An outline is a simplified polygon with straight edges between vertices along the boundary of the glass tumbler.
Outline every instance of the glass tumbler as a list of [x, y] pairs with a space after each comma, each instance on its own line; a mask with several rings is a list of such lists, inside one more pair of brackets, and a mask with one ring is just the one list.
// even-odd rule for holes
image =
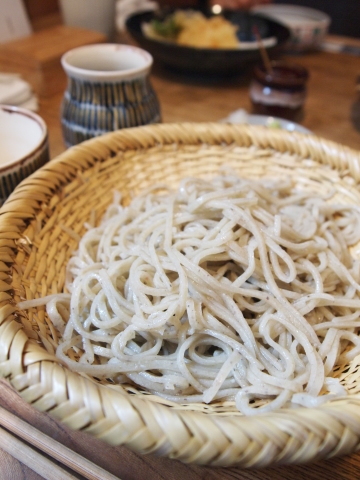
[[303, 109], [306, 97], [307, 89], [307, 82], [309, 75], [307, 69], [297, 64], [290, 63], [279, 61], [271, 61], [271, 70], [267, 70], [264, 65], [257, 65], [253, 71], [253, 77], [250, 86], [250, 96], [252, 103], [254, 113], [279, 117], [293, 121], [300, 121], [303, 115]]

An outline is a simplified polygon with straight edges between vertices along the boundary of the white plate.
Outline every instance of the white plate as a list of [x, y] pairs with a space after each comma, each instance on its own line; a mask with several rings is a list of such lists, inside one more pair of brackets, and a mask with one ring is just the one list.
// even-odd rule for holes
[[245, 110], [240, 109], [232, 113], [221, 121], [226, 123], [241, 124], [245, 123], [248, 124], [265, 126], [271, 128], [278, 128], [283, 129], [289, 131], [295, 131], [308, 134], [312, 132], [311, 131], [300, 125], [282, 118], [263, 115], [248, 114]]
[[248, 118], [247, 123], [255, 125], [261, 125], [266, 126], [270, 128], [280, 128], [289, 131], [296, 131], [302, 133], [308, 133], [306, 134], [312, 133], [308, 129], [294, 122], [289, 121], [278, 117], [267, 116], [263, 115], [249, 115]]

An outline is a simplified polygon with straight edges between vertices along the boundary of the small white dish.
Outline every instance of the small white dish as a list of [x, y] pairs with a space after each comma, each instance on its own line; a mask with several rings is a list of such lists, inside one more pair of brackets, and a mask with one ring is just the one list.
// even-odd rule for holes
[[16, 106], [4, 105], [0, 105], [0, 205], [3, 203], [17, 185], [24, 179], [44, 164], [49, 160], [48, 135], [47, 127], [42, 118], [33, 112]]
[[291, 33], [291, 38], [287, 43], [287, 47], [292, 50], [299, 51], [304, 51], [318, 48], [322, 42], [327, 32], [331, 22], [330, 16], [323, 12], [315, 9], [296, 5], [280, 4], [259, 5], [252, 9], [252, 12], [263, 15], [288, 27]]
[[269, 128], [278, 129], [282, 129], [291, 132], [295, 131], [302, 133], [309, 134], [312, 132], [304, 127], [294, 122], [284, 119], [277, 117], [262, 115], [252, 114], [248, 114], [244, 109], [240, 109], [233, 112], [227, 117], [220, 121], [225, 123], [242, 124], [256, 125], [265, 126]]

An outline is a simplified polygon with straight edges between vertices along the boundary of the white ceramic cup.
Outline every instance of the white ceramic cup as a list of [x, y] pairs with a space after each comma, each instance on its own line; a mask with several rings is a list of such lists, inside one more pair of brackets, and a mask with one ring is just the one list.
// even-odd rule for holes
[[68, 26], [80, 27], [92, 30], [98, 31], [104, 34], [110, 39], [114, 36], [115, 28], [116, 0], [60, 0], [59, 3], [64, 24]]
[[61, 62], [68, 79], [68, 85], [63, 98], [61, 113], [62, 128], [65, 144], [71, 146], [94, 137], [114, 130], [161, 122], [161, 115], [159, 101], [150, 81], [149, 75], [153, 61], [152, 56], [146, 51], [133, 45], [110, 44], [97, 44], [82, 46], [69, 51], [63, 55]]
[[41, 117], [33, 112], [19, 107], [4, 105], [0, 105], [0, 205], [4, 202], [18, 184], [29, 175], [46, 163], [49, 159], [48, 136], [47, 126]]

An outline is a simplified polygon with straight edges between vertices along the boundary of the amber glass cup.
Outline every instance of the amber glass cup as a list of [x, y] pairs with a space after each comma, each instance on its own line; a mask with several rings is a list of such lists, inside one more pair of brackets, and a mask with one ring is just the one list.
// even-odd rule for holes
[[253, 107], [253, 112], [257, 114], [269, 115], [284, 118], [293, 121], [299, 121], [303, 118], [305, 100], [307, 91], [307, 82], [309, 75], [307, 70], [300, 65], [281, 61], [275, 61], [271, 62], [271, 69], [266, 69], [264, 65], [256, 65], [253, 71], [253, 77], [250, 86], [250, 96]]

